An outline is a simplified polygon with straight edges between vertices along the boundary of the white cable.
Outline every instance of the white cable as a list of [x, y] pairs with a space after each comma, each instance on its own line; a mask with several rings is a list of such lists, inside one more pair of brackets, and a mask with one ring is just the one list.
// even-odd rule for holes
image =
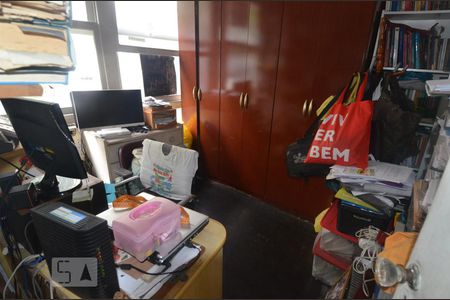
[[358, 244], [362, 250], [360, 256], [355, 258], [352, 264], [352, 269], [360, 275], [361, 273], [363, 282], [362, 286], [364, 294], [369, 298], [369, 293], [367, 285], [368, 281], [369, 282], [374, 280], [372, 279], [365, 280], [365, 275], [368, 270], [373, 270], [374, 263], [376, 259], [379, 252], [381, 251], [382, 247], [378, 244], [376, 240], [380, 231], [379, 229], [373, 226], [369, 226], [368, 228], [364, 228], [356, 232], [355, 236], [358, 238]]
[[34, 255], [31, 255], [24, 258], [16, 267], [8, 280], [5, 285], [2, 295], [3, 295], [3, 299], [6, 299], [6, 291], [11, 282], [12, 279], [14, 278], [15, 274], [17, 271], [22, 265], [24, 263], [37, 258], [41, 256], [38, 254]]
[[[45, 262], [44, 262], [39, 265], [41, 266], [37, 266], [33, 272], [32, 276], [32, 280], [33, 290], [38, 299], [39, 299], [44, 296], [43, 295], [42, 290], [40, 286], [36, 281], [36, 276], [39, 272], [46, 264]], [[37, 292], [39, 292], [39, 296], [38, 294]]]
[[50, 278], [49, 282], [48, 280], [49, 284], [50, 294], [50, 299], [54, 299], [53, 290], [53, 284], [52, 286], [53, 280]]

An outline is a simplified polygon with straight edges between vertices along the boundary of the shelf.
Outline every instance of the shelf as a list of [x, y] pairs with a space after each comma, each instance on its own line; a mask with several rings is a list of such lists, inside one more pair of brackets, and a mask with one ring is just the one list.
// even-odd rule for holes
[[450, 10], [430, 10], [428, 11], [383, 11], [383, 15], [387, 17], [391, 20], [425, 20], [429, 19], [436, 20], [441, 20], [450, 19]]
[[[438, 74], [449, 75], [450, 73], [450, 71], [435, 70], [421, 69], [413, 69], [409, 68], [408, 67], [407, 72], [412, 72], [427, 73]], [[394, 69], [394, 67], [383, 67], [383, 70], [388, 71], [393, 71]], [[401, 70], [404, 68], [398, 68]]]
[[0, 99], [3, 98], [17, 97], [28, 96], [42, 96], [43, 92], [43, 89], [41, 85], [0, 85]]

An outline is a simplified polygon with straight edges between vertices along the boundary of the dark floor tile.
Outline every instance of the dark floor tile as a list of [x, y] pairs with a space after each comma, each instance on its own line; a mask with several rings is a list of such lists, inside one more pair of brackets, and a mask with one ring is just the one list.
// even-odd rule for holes
[[224, 185], [213, 182], [204, 182], [196, 187], [197, 198], [190, 207], [211, 217], [222, 223], [227, 231], [227, 238], [224, 249], [223, 298], [319, 298], [321, 286], [311, 275], [312, 261], [312, 255], [311, 251], [315, 236], [312, 224], [269, 205], [261, 200]]

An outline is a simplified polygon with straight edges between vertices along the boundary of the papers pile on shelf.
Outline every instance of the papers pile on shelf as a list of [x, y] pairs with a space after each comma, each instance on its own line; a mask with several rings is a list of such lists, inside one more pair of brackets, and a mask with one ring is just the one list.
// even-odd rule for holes
[[69, 28], [71, 22], [69, 1], [0, 1], [0, 84], [23, 84], [46, 83], [67, 83], [67, 72], [74, 69], [73, 52]]
[[450, 80], [448, 79], [444, 79], [442, 80], [427, 80], [425, 84], [426, 91], [429, 96], [434, 95], [450, 95]]
[[327, 179], [336, 179], [342, 183], [343, 188], [336, 193], [335, 197], [342, 200], [347, 201], [371, 210], [384, 213], [389, 214], [394, 210], [403, 211], [405, 203], [411, 195], [413, 186], [416, 176], [414, 169], [398, 165], [374, 161], [369, 161], [368, 169], [362, 170], [358, 168], [341, 166], [336, 165], [331, 167]]

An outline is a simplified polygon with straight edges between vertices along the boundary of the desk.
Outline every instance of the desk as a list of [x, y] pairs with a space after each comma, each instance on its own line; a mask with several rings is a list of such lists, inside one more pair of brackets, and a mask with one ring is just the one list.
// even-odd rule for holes
[[[223, 259], [223, 247], [226, 237], [226, 231], [223, 225], [216, 220], [210, 219], [209, 224], [192, 240], [206, 248], [201, 257], [186, 272], [188, 278], [186, 282], [182, 282], [178, 281], [167, 293], [164, 297], [166, 299], [192, 299], [196, 298], [211, 299], [218, 299], [222, 298], [222, 281]], [[55, 297], [66, 299], [78, 299], [79, 297], [67, 289], [56, 284], [55, 289]], [[46, 278], [50, 277], [49, 271], [46, 265], [41, 268], [40, 274]], [[45, 260], [40, 264], [46, 264]]]
[[87, 154], [93, 165], [93, 172], [95, 176], [101, 179], [106, 183], [114, 183], [114, 179], [119, 176], [115, 172], [116, 169], [120, 168], [118, 151], [123, 145], [134, 142], [142, 141], [145, 139], [150, 139], [177, 146], [183, 146], [183, 129], [182, 125], [175, 126], [177, 127], [159, 130], [152, 130], [146, 133], [133, 133], [127, 136], [112, 138], [103, 138], [96, 136], [95, 131], [83, 131], [82, 134], [83, 141]]

